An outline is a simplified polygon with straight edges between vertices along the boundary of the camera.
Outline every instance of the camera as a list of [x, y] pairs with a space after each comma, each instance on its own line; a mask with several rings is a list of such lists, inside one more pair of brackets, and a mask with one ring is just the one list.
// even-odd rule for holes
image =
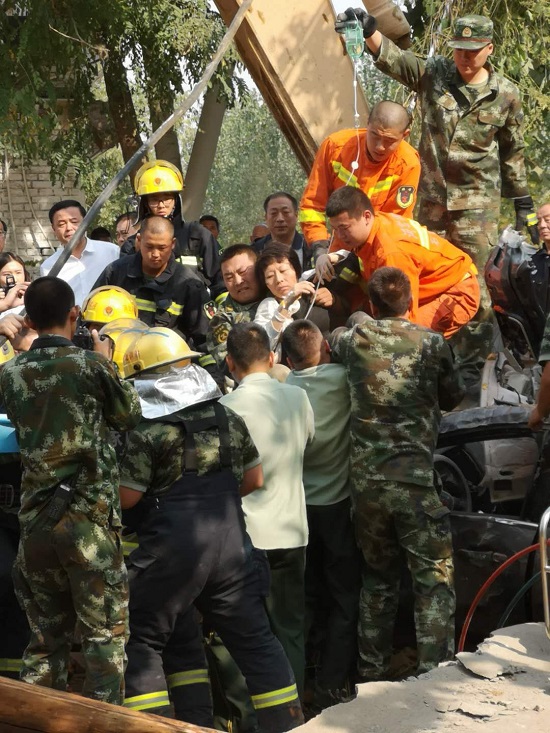
[[15, 276], [11, 274], [7, 274], [6, 277], [6, 282], [4, 286], [2, 286], [2, 289], [5, 295], [14, 287], [16, 286]]
[[94, 344], [90, 331], [85, 325], [79, 324], [72, 339], [72, 343], [76, 346], [84, 349], [92, 351]]

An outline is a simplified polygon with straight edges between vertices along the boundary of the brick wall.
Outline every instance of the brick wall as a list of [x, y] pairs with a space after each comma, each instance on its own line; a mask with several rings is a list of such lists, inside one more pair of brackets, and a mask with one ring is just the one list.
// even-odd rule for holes
[[7, 172], [5, 166], [0, 166], [0, 218], [8, 225], [8, 235], [4, 251], [14, 251], [26, 262], [30, 265], [31, 270], [54, 251], [58, 245], [50, 226], [48, 212], [51, 206], [59, 200], [72, 198], [78, 200], [85, 206], [84, 196], [81, 190], [74, 185], [74, 176], [69, 173], [64, 185], [52, 185], [50, 178], [50, 167], [44, 163], [26, 165], [23, 170], [20, 162], [16, 160], [11, 162]]

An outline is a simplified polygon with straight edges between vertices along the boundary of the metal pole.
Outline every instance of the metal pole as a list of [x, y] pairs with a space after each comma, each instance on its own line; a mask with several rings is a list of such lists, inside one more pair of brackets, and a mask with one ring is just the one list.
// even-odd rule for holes
[[[243, 1], [227, 30], [214, 56], [206, 68], [201, 78], [188, 96], [180, 106], [141, 146], [107, 185], [97, 198], [90, 208], [62, 253], [49, 272], [49, 276], [54, 277], [58, 275], [76, 247], [88, 226], [124, 178], [130, 171], [163, 136], [170, 129], [180, 120], [199, 99], [236, 34], [247, 12], [252, 4], [253, 0], [243, 0]], [[6, 338], [0, 335], [0, 345], [4, 343]]]

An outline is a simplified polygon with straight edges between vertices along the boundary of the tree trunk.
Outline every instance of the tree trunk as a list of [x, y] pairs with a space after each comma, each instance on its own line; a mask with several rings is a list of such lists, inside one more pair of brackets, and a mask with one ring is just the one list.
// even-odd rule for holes
[[[120, 145], [124, 161], [128, 161], [141, 145], [138, 122], [126, 74], [119, 48], [113, 46], [109, 51], [108, 57], [103, 64], [103, 72], [108, 99], [109, 111], [113, 121], [118, 141]], [[135, 174], [142, 163], [138, 163], [129, 174], [132, 182]]]
[[[174, 93], [167, 78], [155, 63], [155, 59], [151, 57], [146, 45], [142, 46], [144, 68], [147, 79], [145, 85], [151, 125], [154, 132], [174, 111]], [[174, 164], [181, 172], [182, 166], [179, 145], [176, 129], [172, 126], [158, 142], [155, 146], [156, 159], [162, 159]]]
[[68, 693], [16, 681], [0, 677], [0, 730], [5, 731], [25, 733], [104, 733], [145, 733], [215, 733], [210, 729], [153, 715], [132, 711], [125, 708], [96, 701]]
[[189, 220], [194, 220], [200, 217], [206, 194], [210, 174], [215, 157], [219, 137], [227, 104], [225, 100], [218, 100], [218, 85], [214, 83], [206, 91], [196, 134], [185, 177], [185, 188], [182, 198], [182, 208], [184, 217]]

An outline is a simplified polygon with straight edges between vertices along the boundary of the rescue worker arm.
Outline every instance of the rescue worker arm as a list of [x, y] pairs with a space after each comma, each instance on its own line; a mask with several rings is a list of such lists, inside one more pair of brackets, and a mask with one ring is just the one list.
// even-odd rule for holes
[[465, 392], [464, 384], [458, 368], [455, 362], [452, 351], [448, 344], [440, 334], [434, 334], [434, 341], [437, 341], [441, 352], [439, 367], [438, 392], [438, 400], [440, 409], [447, 411], [454, 409], [460, 403], [464, 396]]
[[264, 482], [263, 470], [260, 462], [257, 465], [247, 469], [245, 469], [240, 488], [240, 495], [243, 497], [262, 487]]
[[223, 406], [228, 416], [231, 444], [233, 456], [239, 458], [242, 464], [238, 466], [234, 463], [233, 472], [240, 481], [240, 496], [245, 496], [263, 487], [263, 471], [259, 454], [244, 419], [224, 404]]
[[201, 227], [204, 231], [201, 238], [201, 252], [202, 268], [204, 275], [211, 285], [209, 287], [212, 298], [217, 302], [220, 295], [227, 291], [221, 273], [219, 251], [219, 246], [212, 233], [207, 230], [203, 227]]
[[[375, 63], [376, 67], [389, 76], [414, 91], [420, 91], [421, 81], [426, 69], [426, 63], [410, 51], [402, 51], [399, 47], [386, 37], [378, 34], [380, 41], [377, 58], [375, 53]], [[369, 50], [373, 51], [369, 45]]]
[[499, 129], [498, 136], [499, 155], [503, 197], [515, 199], [529, 196], [524, 158], [523, 115], [519, 98], [513, 97], [511, 101], [505, 124]]
[[313, 253], [314, 260], [318, 253], [322, 251], [321, 242], [330, 240], [326, 223], [325, 208], [328, 199], [333, 190], [332, 181], [333, 176], [332, 161], [334, 157], [334, 147], [331, 140], [327, 138], [322, 143], [317, 152], [300, 204], [299, 220], [304, 237], [309, 246], [316, 244]]
[[133, 429], [139, 422], [141, 418], [141, 408], [137, 393], [131, 383], [121, 381], [115, 371], [114, 366], [99, 354], [93, 354], [100, 362], [97, 367], [103, 388], [104, 399], [103, 406], [103, 414], [110, 427], [118, 431], [127, 431]]
[[119, 492], [121, 507], [121, 509], [129, 509], [136, 505], [142, 498], [144, 494], [142, 491], [135, 490], [121, 485], [119, 487]]
[[205, 345], [208, 326], [209, 321], [206, 315], [204, 307], [210, 300], [207, 289], [198, 278], [186, 280], [182, 286], [185, 290], [182, 306], [182, 312], [178, 320], [178, 328], [184, 335], [188, 339], [192, 339], [194, 346], [199, 348]]

